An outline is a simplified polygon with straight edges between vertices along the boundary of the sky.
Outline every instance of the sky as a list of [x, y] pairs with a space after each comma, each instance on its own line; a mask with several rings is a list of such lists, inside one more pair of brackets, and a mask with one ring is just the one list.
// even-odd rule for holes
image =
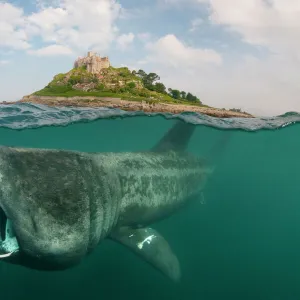
[[221, 108], [237, 108], [261, 116], [272, 116], [291, 111], [300, 111], [300, 86], [299, 82], [300, 60], [300, 0], [107, 0], [0, 0], [0, 101], [13, 101], [42, 88], [50, 82], [55, 74], [68, 72], [73, 66], [75, 59], [91, 50], [108, 57], [114, 67], [126, 66], [131, 69], [157, 73], [167, 87], [193, 93], [205, 104]]

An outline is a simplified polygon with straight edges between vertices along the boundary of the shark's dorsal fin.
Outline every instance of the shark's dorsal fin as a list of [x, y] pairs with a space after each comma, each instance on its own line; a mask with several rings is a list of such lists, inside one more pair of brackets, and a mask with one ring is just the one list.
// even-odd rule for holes
[[232, 136], [232, 131], [226, 130], [228, 131], [223, 131], [222, 130], [221, 135], [212, 147], [211, 147], [206, 155], [206, 159], [208, 163], [214, 165], [218, 164], [224, 154], [226, 148]]
[[180, 266], [177, 257], [175, 256], [166, 240], [155, 230], [151, 228], [137, 228], [123, 227], [115, 230], [111, 233], [110, 238], [122, 244], [127, 247], [165, 275], [176, 282], [180, 280]]
[[178, 121], [164, 136], [152, 149], [152, 151], [156, 152], [173, 151], [180, 152], [184, 151], [187, 147], [189, 141], [194, 131], [195, 127], [194, 125], [186, 123], [182, 121]]

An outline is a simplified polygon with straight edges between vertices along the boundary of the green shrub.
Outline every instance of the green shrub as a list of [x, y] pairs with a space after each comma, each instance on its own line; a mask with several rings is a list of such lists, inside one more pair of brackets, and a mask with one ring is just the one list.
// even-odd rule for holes
[[148, 98], [150, 95], [150, 93], [145, 91], [145, 90], [141, 91], [137, 94], [141, 97], [143, 97]]
[[100, 82], [98, 81], [100, 80], [96, 77], [93, 77], [91, 80], [91, 82], [96, 83]]
[[137, 96], [139, 93], [137, 90], [132, 90], [129, 92], [133, 95]]
[[71, 83], [69, 84], [74, 85], [78, 83], [82, 83], [83, 81], [81, 76], [79, 75], [71, 75], [68, 81], [68, 83]]
[[103, 91], [105, 87], [103, 83], [99, 84], [96, 88], [97, 90], [102, 91]]
[[65, 78], [65, 74], [59, 73], [61, 74], [57, 74], [55, 77], [54, 75], [54, 81], [61, 81]]
[[136, 88], [136, 83], [134, 82], [129, 82], [128, 84], [127, 82], [127, 86], [129, 89], [133, 89]]

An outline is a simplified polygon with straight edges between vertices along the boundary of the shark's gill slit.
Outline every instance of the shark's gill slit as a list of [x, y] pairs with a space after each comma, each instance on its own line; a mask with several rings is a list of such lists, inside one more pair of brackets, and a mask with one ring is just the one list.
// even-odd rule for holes
[[0, 206], [0, 241], [5, 241], [6, 237], [6, 230], [7, 218], [2, 208]]

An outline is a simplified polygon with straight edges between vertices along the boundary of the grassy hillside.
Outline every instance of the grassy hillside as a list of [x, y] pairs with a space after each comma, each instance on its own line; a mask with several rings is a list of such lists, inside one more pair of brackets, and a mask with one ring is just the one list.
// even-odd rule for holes
[[188, 95], [184, 92], [180, 92], [176, 90], [169, 89], [169, 94], [166, 90], [165, 86], [161, 83], [156, 81], [160, 78], [156, 74], [152, 73], [148, 74], [141, 70], [138, 72], [131, 72], [127, 67], [119, 68], [110, 67], [102, 70], [100, 74], [92, 74], [88, 72], [85, 67], [71, 69], [68, 73], [56, 75], [50, 83], [43, 89], [34, 93], [34, 95], [43, 96], [60, 96], [65, 97], [84, 96], [115, 97], [130, 100], [140, 101], [144, 100], [148, 102], [158, 102], [181, 103], [187, 104], [200, 105], [201, 101], [195, 101], [195, 99], [200, 100], [194, 96], [194, 101], [188, 101], [187, 99], [181, 97], [180, 95]]

